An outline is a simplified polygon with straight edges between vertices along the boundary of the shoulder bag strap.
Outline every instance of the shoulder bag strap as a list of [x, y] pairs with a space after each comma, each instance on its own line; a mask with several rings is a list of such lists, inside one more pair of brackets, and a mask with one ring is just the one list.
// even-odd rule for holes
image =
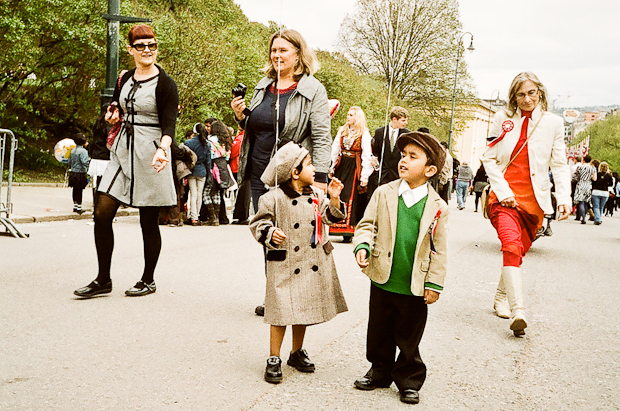
[[502, 172], [506, 171], [506, 170], [509, 166], [516, 158], [521, 152], [528, 143], [534, 132], [540, 123], [545, 113], [546, 112], [542, 112], [541, 116], [528, 136], [525, 142], [511, 159], [507, 165], [504, 168]]

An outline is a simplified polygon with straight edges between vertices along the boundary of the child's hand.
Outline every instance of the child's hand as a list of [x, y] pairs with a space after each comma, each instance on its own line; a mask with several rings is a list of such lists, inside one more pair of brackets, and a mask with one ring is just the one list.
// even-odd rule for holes
[[287, 237], [283, 231], [279, 228], [278, 228], [273, 232], [271, 242], [277, 245], [280, 245]]
[[365, 249], [361, 249], [357, 251], [356, 256], [356, 261], [359, 267], [362, 268], [366, 268], [369, 264], [369, 263], [367, 259], [367, 250]]
[[331, 198], [339, 198], [339, 196], [344, 186], [342, 182], [336, 178], [333, 178], [330, 183], [327, 189], [327, 191]]
[[424, 293], [424, 300], [426, 305], [431, 304], [437, 301], [439, 297], [440, 294], [435, 291], [427, 289], [426, 289]]

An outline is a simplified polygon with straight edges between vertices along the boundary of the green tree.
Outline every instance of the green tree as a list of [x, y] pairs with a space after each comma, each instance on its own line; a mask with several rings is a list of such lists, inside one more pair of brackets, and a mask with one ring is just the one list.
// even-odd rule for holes
[[589, 153], [592, 158], [608, 162], [613, 171], [620, 171], [620, 114], [614, 114], [608, 115], [605, 119], [597, 121], [591, 124], [584, 130], [580, 133], [574, 144], [578, 143], [588, 136], [590, 137], [589, 148]]

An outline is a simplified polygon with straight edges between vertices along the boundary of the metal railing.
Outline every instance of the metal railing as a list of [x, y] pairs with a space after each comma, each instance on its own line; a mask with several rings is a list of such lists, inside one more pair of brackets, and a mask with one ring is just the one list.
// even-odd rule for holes
[[[11, 193], [15, 155], [17, 148], [17, 140], [13, 132], [7, 129], [0, 129], [0, 224], [6, 228], [5, 232], [15, 237], [25, 238], [29, 236], [22, 232], [14, 223], [10, 218], [10, 213], [12, 212]], [[4, 180], [4, 164], [7, 157], [7, 145], [9, 145], [8, 150], [8, 171], [5, 202], [3, 201], [2, 192]]]

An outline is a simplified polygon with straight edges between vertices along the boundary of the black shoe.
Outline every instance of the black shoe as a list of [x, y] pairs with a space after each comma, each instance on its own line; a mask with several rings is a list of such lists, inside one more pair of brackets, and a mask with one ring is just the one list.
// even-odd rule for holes
[[363, 390], [369, 390], [367, 391], [373, 390], [377, 388], [388, 388], [391, 384], [391, 382], [387, 384], [381, 384], [374, 380], [369, 372], [365, 376], [359, 379], [354, 382], [354, 386], [358, 389]]
[[553, 234], [553, 232], [549, 224], [544, 232], [544, 235], [547, 236], [552, 236]]
[[277, 384], [281, 382], [282, 380], [281, 359], [276, 356], [270, 356], [267, 360], [267, 365], [265, 370], [264, 377], [265, 381], [270, 383]]
[[417, 390], [411, 389], [402, 389], [404, 390], [400, 390], [400, 401], [409, 404], [415, 404], [419, 403], [419, 394]]
[[229, 219], [227, 218], [220, 218], [218, 221], [220, 225], [228, 225], [229, 223]]
[[81, 297], [88, 298], [92, 297], [96, 295], [110, 293], [112, 290], [112, 282], [110, 281], [101, 285], [96, 279], [88, 285], [84, 287], [78, 289], [74, 291], [74, 295]]
[[581, 224], [586, 224], [586, 222], [587, 221], [583, 220], [582, 219]]
[[601, 225], [602, 223], [602, 221], [596, 221], [595, 220], [594, 225]]
[[307, 353], [305, 349], [301, 349], [292, 353], [291, 353], [289, 358], [287, 362], [287, 366], [288, 365], [295, 368], [300, 372], [311, 373], [315, 371], [315, 366], [309, 359]]
[[262, 305], [260, 305], [255, 308], [255, 314], [258, 316], [264, 317], [264, 306]]
[[151, 284], [147, 284], [141, 280], [140, 280], [131, 288], [125, 291], [126, 296], [142, 296], [154, 293], [156, 292], [156, 286], [154, 280]]
[[236, 220], [231, 223], [234, 225], [248, 225], [249, 223], [249, 219], [244, 219], [246, 220]]

